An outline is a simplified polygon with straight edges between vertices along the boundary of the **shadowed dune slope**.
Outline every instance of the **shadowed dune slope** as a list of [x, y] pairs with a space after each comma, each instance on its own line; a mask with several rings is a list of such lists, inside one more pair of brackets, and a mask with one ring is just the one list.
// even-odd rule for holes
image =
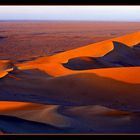
[[21, 135], [26, 134], [24, 135], [31, 134], [49, 134], [64, 133], [68, 133], [67, 129], [63, 128], [56, 127], [48, 124], [45, 124], [33, 121], [29, 121], [29, 120], [16, 117], [11, 115], [12, 116], [6, 115], [0, 115], [0, 126], [2, 134], [15, 134], [13, 135], [18, 134], [23, 134]]
[[[99, 70], [90, 72], [90, 69], [88, 72], [75, 74], [51, 78], [45, 77], [32, 77], [34, 76], [28, 77], [24, 77], [19, 81], [14, 78], [10, 78], [7, 76], [1, 79], [0, 88], [1, 89], [0, 94], [0, 99], [10, 101], [24, 101], [38, 103], [66, 105], [101, 105], [116, 109], [125, 110], [137, 111], [140, 107], [139, 101], [140, 91], [140, 78], [138, 74], [135, 79], [135, 74], [139, 73], [139, 67], [137, 68], [120, 68], [122, 69], [117, 68], [111, 69]], [[113, 71], [113, 73], [110, 72]]]
[[127, 46], [124, 44], [117, 42], [113, 42], [114, 48], [114, 49], [106, 54], [102, 57], [95, 58], [93, 57], [85, 57], [73, 58], [68, 61], [68, 63], [62, 65], [65, 66], [63, 67], [69, 68], [73, 70], [79, 70], [90, 69], [101, 68], [118, 67], [138, 66], [140, 66], [140, 51], [139, 46], [138, 48], [136, 44], [135, 47], [131, 48]]

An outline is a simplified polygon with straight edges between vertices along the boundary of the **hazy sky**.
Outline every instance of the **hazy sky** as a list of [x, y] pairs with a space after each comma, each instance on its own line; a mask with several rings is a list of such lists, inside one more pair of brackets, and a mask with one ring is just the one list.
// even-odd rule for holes
[[0, 20], [24, 20], [68, 20], [96, 20], [122, 21], [140, 21], [140, 6], [0, 6]]

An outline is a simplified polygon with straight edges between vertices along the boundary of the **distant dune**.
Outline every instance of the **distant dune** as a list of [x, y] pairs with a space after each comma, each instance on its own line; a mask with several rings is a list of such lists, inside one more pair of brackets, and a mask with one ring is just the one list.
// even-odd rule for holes
[[[106, 40], [63, 52], [63, 51], [50, 56], [35, 57], [27, 60], [1, 60], [0, 65], [0, 130], [5, 133], [58, 133], [139, 133], [140, 131], [139, 127], [140, 97], [140, 51], [139, 47], [140, 39], [140, 32], [135, 32], [127, 35]], [[18, 127], [20, 123], [21, 127]]]

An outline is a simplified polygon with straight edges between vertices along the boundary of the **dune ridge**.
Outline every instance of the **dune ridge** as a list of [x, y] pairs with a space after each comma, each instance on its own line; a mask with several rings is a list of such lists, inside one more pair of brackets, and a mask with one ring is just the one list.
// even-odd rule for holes
[[[112, 39], [105, 41], [101, 41], [103, 42], [96, 43], [75, 49], [57, 54], [52, 56], [47, 57], [43, 57], [36, 59], [33, 61], [31, 61], [23, 63], [16, 64], [17, 68], [21, 70], [31, 69], [35, 69], [36, 68], [45, 72], [51, 75], [52, 76], [59, 76], [68, 74], [72, 74], [74, 71], [71, 70], [64, 67], [63, 64], [63, 63], [67, 63], [69, 59], [77, 57], [86, 57], [99, 57], [103, 56], [114, 49], [113, 41], [118, 41], [116, 42], [123, 41], [120, 43], [125, 43], [128, 47], [132, 47], [140, 42], [139, 40], [140, 32], [136, 32], [136, 33], [131, 34], [121, 37]], [[131, 42], [132, 37], [134, 40]], [[123, 61], [122, 59], [121, 61]], [[57, 68], [57, 72], [56, 70]]]
[[62, 114], [57, 113], [57, 111], [59, 107], [58, 105], [47, 105], [39, 104], [24, 102], [16, 102], [0, 101], [0, 115], [7, 115], [17, 117], [28, 120], [32, 121], [41, 122], [39, 123], [49, 124], [57, 127], [62, 128], [70, 127], [70, 121], [71, 119], [67, 117], [60, 115]]

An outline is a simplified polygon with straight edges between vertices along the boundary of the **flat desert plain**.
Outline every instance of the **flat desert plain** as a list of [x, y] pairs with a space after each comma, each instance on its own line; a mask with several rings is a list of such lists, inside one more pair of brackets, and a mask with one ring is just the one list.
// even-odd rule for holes
[[140, 23], [138, 22], [102, 22], [82, 21], [1, 21], [0, 24], [0, 59], [28, 59], [32, 57], [38, 57], [42, 56], [51, 55], [72, 49], [80, 47], [97, 42], [121, 36], [127, 34], [135, 32], [140, 30]]
[[82, 134], [117, 133], [140, 133], [140, 22], [110, 22], [76, 21], [0, 21], [0, 134]]

